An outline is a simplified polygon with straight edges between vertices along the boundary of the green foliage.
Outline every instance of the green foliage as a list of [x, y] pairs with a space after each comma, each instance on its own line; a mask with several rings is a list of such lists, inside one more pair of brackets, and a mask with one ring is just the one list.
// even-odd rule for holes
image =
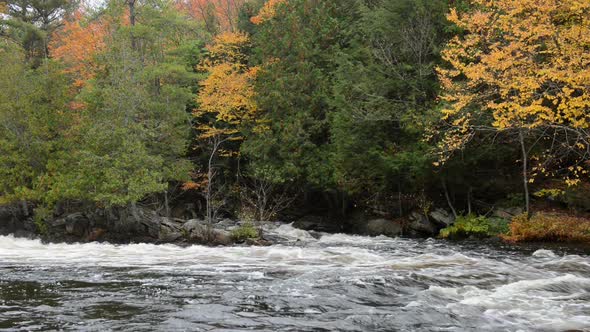
[[484, 238], [501, 235], [508, 232], [508, 223], [505, 219], [489, 218], [482, 216], [469, 215], [467, 216], [459, 216], [453, 225], [450, 226], [441, 230], [439, 236], [446, 239], [461, 239], [471, 237]]
[[34, 223], [36, 227], [38, 234], [42, 235], [46, 235], [48, 232], [48, 226], [46, 222], [46, 220], [47, 220], [52, 216], [53, 210], [45, 206], [40, 206], [34, 209]]
[[[191, 30], [178, 15], [164, 7], [151, 7], [147, 4], [137, 9], [140, 23], [133, 27], [119, 26], [112, 36], [105, 52], [97, 58], [104, 71], [98, 73], [93, 83], [82, 92], [79, 98], [86, 106], [80, 113], [80, 119], [72, 133], [72, 143], [67, 152], [50, 165], [54, 176], [46, 198], [52, 203], [67, 199], [92, 201], [104, 206], [124, 206], [142, 199], [149, 194], [162, 192], [167, 189], [169, 181], [187, 180], [191, 165], [183, 156], [187, 150], [190, 127], [186, 106], [193, 97], [190, 88], [196, 78], [191, 67], [194, 60], [190, 53], [195, 50], [195, 41], [178, 34], [179, 31]], [[129, 29], [133, 30], [134, 41], [141, 48], [133, 49]], [[178, 46], [169, 52], [164, 46], [170, 44]]]
[[73, 118], [65, 112], [68, 100], [66, 81], [54, 64], [50, 62], [37, 69], [29, 69], [22, 51], [15, 43], [3, 43], [0, 39], [0, 63], [2, 63], [2, 75], [0, 75], [0, 152], [0, 204], [23, 200], [38, 200], [43, 196], [48, 164], [64, 146], [64, 131], [70, 124]]
[[251, 223], [247, 222], [232, 231], [231, 234], [232, 239], [237, 242], [242, 242], [247, 240], [256, 239], [260, 237], [259, 232], [257, 228]]

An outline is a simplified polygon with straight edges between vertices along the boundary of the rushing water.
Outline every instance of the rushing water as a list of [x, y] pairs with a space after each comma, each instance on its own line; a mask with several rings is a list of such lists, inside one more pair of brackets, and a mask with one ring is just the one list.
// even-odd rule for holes
[[548, 250], [528, 251], [478, 244], [464, 245], [432, 240], [376, 238], [341, 235], [325, 235], [319, 239], [287, 226], [283, 226], [276, 232], [285, 238], [284, 244], [267, 247], [244, 247], [212, 248], [197, 246], [183, 248], [171, 245], [43, 244], [38, 241], [0, 237], [0, 330], [163, 331], [526, 331], [547, 331], [590, 330], [590, 257], [583, 255], [565, 254]]

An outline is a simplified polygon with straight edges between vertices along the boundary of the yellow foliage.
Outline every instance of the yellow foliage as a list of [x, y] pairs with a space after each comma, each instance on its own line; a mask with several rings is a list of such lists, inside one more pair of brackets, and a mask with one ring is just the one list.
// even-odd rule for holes
[[257, 67], [250, 68], [245, 64], [246, 56], [243, 49], [249, 45], [249, 37], [242, 32], [232, 33], [227, 32], [217, 36], [212, 44], [208, 46], [209, 56], [199, 65], [199, 69], [208, 73], [208, 77], [200, 83], [200, 90], [197, 98], [198, 108], [193, 112], [194, 116], [201, 120], [196, 128], [201, 132], [200, 139], [223, 135], [239, 139], [239, 127], [243, 122], [253, 120], [256, 114], [257, 108], [253, 98], [255, 94], [253, 85], [258, 69]]
[[[482, 124], [481, 119], [493, 118], [490, 123], [483, 122], [484, 126], [502, 130], [517, 128], [528, 129], [551, 126], [558, 126], [581, 130], [590, 129], [590, 0], [471, 0], [473, 10], [464, 14], [452, 9], [446, 18], [462, 29], [462, 34], [451, 39], [441, 54], [447, 65], [436, 68], [443, 92], [440, 99], [445, 105], [441, 118], [453, 127], [440, 143], [440, 159], [444, 162], [449, 152], [463, 147], [473, 136], [474, 129]], [[578, 142], [574, 147], [583, 150], [587, 147]], [[585, 172], [574, 170], [577, 177]], [[575, 178], [567, 183], [575, 183]]]
[[259, 25], [270, 19], [275, 16], [276, 10], [277, 5], [286, 1], [287, 0], [268, 0], [261, 9], [258, 14], [258, 15], [251, 18], [251, 22], [254, 24]]
[[519, 127], [532, 128], [550, 124], [558, 124], [587, 129], [590, 125], [590, 40], [590, 0], [472, 0], [477, 10], [462, 15], [453, 9], [447, 18], [464, 30], [466, 35], [451, 40], [441, 55], [448, 64], [449, 68], [438, 68], [439, 77], [444, 90], [442, 99], [450, 103], [444, 114], [445, 118], [466, 118], [466, 112], [471, 109], [480, 109], [490, 112], [494, 118], [493, 126], [499, 129]]

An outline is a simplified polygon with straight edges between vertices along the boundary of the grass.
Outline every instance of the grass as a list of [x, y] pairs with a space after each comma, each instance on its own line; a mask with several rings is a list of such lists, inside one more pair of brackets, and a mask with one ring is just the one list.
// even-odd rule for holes
[[258, 239], [259, 237], [259, 232], [257, 228], [251, 223], [247, 222], [232, 231], [231, 234], [232, 239], [237, 242], [243, 242], [250, 239]]
[[513, 242], [590, 242], [590, 219], [557, 213], [537, 213], [530, 218], [525, 214], [515, 217], [510, 224], [510, 233], [502, 237], [504, 239]]

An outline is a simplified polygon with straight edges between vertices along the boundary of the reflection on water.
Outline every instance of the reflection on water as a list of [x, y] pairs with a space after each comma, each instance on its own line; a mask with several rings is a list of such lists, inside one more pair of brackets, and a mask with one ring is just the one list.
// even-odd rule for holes
[[143, 244], [118, 246], [101, 244], [66, 245], [62, 244], [42, 244], [38, 241], [0, 237], [0, 329], [10, 330], [151, 331], [367, 331], [545, 331], [590, 330], [590, 258], [582, 253], [568, 253], [558, 249], [543, 250], [504, 248], [482, 244], [457, 244], [433, 240], [375, 238], [341, 235], [325, 235], [318, 240], [306, 233], [283, 225], [274, 235], [284, 239], [283, 244], [270, 247], [239, 247], [223, 248], [160, 246]]

